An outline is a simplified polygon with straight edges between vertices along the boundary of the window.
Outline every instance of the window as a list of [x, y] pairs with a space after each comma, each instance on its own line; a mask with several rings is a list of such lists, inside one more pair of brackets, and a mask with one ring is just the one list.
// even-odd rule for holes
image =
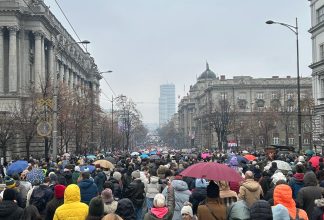
[[289, 145], [293, 145], [294, 143], [294, 138], [288, 138], [288, 141]]
[[294, 112], [294, 106], [288, 106], [287, 108], [287, 112]]
[[261, 93], [257, 93], [257, 99], [263, 99], [264, 98], [264, 94], [260, 92]]
[[246, 94], [244, 93], [242, 93], [238, 95], [238, 99], [246, 99]]
[[273, 99], [278, 99], [278, 93], [276, 92], [272, 92], [271, 97]]
[[278, 143], [279, 145], [279, 137], [273, 137], [273, 144], [277, 145]]
[[223, 100], [227, 99], [227, 93], [221, 93], [221, 99]]
[[321, 44], [320, 47], [319, 53], [320, 52], [319, 56], [320, 60], [323, 60], [324, 58], [324, 44]]
[[324, 6], [320, 8], [317, 10], [317, 22], [319, 23], [323, 21], [324, 21]]
[[309, 144], [309, 139], [305, 138], [304, 140], [304, 144]]
[[287, 93], [287, 99], [293, 99], [293, 93], [289, 92], [291, 93]]

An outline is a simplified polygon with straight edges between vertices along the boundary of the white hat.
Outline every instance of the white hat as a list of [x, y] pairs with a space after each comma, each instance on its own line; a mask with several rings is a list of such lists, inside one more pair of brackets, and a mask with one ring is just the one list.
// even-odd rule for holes
[[298, 159], [299, 162], [305, 162], [305, 160], [303, 156], [299, 156]]
[[160, 194], [156, 194], [153, 201], [153, 204], [155, 208], [160, 208], [165, 206], [165, 198], [163, 194], [159, 193]]
[[279, 180], [282, 180], [287, 181], [287, 180], [283, 173], [281, 172], [276, 172], [272, 177], [272, 182], [275, 186], [276, 184]]
[[80, 167], [79, 166], [75, 166], [74, 170], [77, 172], [80, 172]]
[[181, 216], [183, 214], [187, 214], [191, 216], [192, 218], [193, 216], [193, 211], [191, 206], [189, 205], [185, 205], [181, 210]]
[[113, 178], [117, 180], [118, 181], [120, 181], [122, 177], [121, 173], [116, 171], [113, 173]]

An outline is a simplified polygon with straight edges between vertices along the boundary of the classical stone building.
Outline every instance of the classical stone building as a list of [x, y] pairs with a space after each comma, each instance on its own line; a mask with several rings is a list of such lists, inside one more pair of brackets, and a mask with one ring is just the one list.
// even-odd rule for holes
[[[219, 147], [238, 146], [243, 148], [250, 147], [263, 147], [270, 144], [277, 144], [298, 146], [297, 121], [297, 79], [289, 76], [282, 78], [275, 76], [271, 78], [254, 78], [250, 76], [234, 76], [233, 79], [226, 79], [224, 75], [218, 76], [210, 70], [207, 63], [206, 69], [198, 78], [196, 84], [190, 87], [189, 93], [180, 102], [178, 108], [179, 130], [184, 136], [183, 145], [187, 146], [206, 147]], [[302, 121], [303, 131], [302, 135], [303, 145], [305, 148], [311, 146], [312, 118], [311, 77], [301, 78], [302, 116]]]
[[[92, 91], [95, 95], [94, 102], [98, 102], [99, 90], [99, 81], [101, 77], [94, 60], [86, 50], [79, 45], [51, 12], [42, 0], [0, 0], [0, 111], [5, 112], [10, 111], [13, 106], [19, 106], [23, 98], [29, 95], [28, 88], [34, 88], [33, 92], [42, 93], [45, 87], [49, 84], [53, 85], [53, 80], [56, 75], [58, 80], [58, 85], [64, 85], [71, 91], [76, 91], [81, 96], [88, 90]], [[19, 146], [24, 145], [17, 140], [11, 144], [8, 154], [18, 155], [24, 150]], [[44, 151], [42, 147], [43, 143], [34, 145], [34, 147], [39, 146], [36, 150], [41, 155]], [[34, 141], [37, 142], [36, 137]]]
[[312, 45], [312, 64], [309, 66], [312, 70], [313, 97], [314, 98], [315, 108], [314, 115], [315, 113], [314, 138], [314, 143], [319, 146], [324, 146], [324, 0], [310, 0], [311, 14], [311, 27], [309, 31], [311, 33]]

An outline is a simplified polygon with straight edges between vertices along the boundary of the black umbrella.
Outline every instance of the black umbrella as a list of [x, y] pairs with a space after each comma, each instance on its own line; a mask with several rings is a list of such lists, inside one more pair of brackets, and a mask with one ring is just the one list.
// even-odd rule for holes
[[107, 157], [104, 159], [114, 164], [116, 164], [116, 159], [112, 157]]

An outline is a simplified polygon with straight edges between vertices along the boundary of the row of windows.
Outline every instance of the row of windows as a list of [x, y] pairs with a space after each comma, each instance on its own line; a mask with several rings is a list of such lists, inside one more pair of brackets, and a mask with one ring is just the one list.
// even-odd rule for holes
[[[263, 92], [259, 92], [257, 93], [256, 94], [256, 99], [264, 99], [265, 97], [264, 93]], [[277, 92], [273, 92], [271, 95], [271, 99], [278, 99], [280, 98], [280, 94]], [[237, 95], [238, 100], [239, 99], [247, 99], [246, 94], [244, 93]], [[227, 99], [228, 96], [226, 92], [224, 92], [220, 94], [221, 99]], [[294, 94], [292, 93], [287, 93], [286, 95], [287, 99], [292, 99], [294, 96]]]
[[[280, 144], [280, 140], [279, 137], [273, 137], [273, 144], [276, 145]], [[288, 144], [291, 145], [295, 144], [295, 139], [293, 138], [288, 138]], [[308, 141], [310, 140], [306, 138], [304, 139], [303, 140], [303, 144], [307, 144], [311, 143]]]

